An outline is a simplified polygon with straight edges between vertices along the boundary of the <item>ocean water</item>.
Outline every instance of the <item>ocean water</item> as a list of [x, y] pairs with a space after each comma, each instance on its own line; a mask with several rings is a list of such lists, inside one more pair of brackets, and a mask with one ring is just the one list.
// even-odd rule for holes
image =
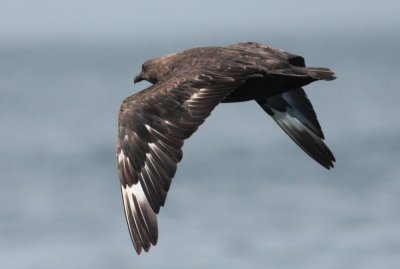
[[149, 85], [145, 83], [133, 86], [132, 79], [145, 59], [187, 47], [203, 45], [187, 42], [159, 47], [132, 42], [88, 43], [40, 43], [0, 47], [0, 268], [76, 268], [329, 268], [400, 268], [400, 120], [398, 79], [400, 72], [400, 39], [384, 33], [375, 35], [320, 37], [312, 41], [303, 40], [292, 43], [289, 37], [261, 41], [303, 55], [309, 65], [332, 67], [338, 74], [338, 79], [331, 82], [316, 82], [305, 88], [317, 112], [329, 145], [337, 158], [336, 168], [328, 171], [318, 165], [299, 149], [255, 103], [226, 104], [218, 107], [199, 130], [184, 146], [184, 159], [179, 165], [166, 204], [159, 215], [159, 243], [148, 252], [137, 257], [132, 246], [124, 217], [114, 153], [119, 105], [123, 98]]

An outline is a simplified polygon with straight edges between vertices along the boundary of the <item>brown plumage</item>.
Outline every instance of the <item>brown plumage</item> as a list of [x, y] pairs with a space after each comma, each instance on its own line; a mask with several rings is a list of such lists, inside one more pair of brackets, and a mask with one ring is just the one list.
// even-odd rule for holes
[[121, 106], [118, 119], [119, 131], [116, 149], [117, 162], [126, 217], [130, 234], [136, 251], [139, 255], [142, 250], [148, 251], [151, 245], [156, 245], [158, 236], [157, 217], [160, 207], [164, 205], [168, 191], [178, 163], [182, 158], [182, 147], [185, 139], [189, 138], [205, 120], [218, 103], [255, 100], [300, 147], [317, 162], [328, 169], [333, 167], [334, 157], [323, 141], [324, 136], [310, 101], [301, 87], [317, 80], [334, 80], [334, 72], [329, 69], [306, 67], [302, 57], [258, 43], [240, 43], [224, 47], [208, 47], [191, 49], [147, 61], [143, 64], [141, 73], [135, 78], [135, 83], [145, 79], [154, 85], [125, 99]]

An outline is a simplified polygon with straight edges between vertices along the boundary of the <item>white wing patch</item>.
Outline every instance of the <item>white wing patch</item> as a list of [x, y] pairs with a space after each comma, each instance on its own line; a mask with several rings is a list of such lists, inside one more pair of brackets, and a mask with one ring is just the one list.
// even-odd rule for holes
[[129, 161], [128, 157], [127, 159], [126, 156], [125, 157], [124, 153], [121, 149], [117, 157], [118, 162], [120, 165], [124, 165], [124, 160], [128, 160]]
[[[154, 230], [157, 234], [157, 220], [155, 212], [151, 208], [142, 187], [142, 186], [139, 180], [136, 184], [128, 185], [121, 185], [121, 190], [123, 198], [125, 212], [126, 218], [129, 224], [128, 228], [135, 246], [143, 246], [146, 251], [148, 250], [149, 246], [144, 245], [149, 241], [149, 236]], [[124, 153], [122, 149], [117, 156], [118, 163], [121, 169], [131, 169], [130, 160]], [[141, 247], [136, 249], [140, 253]], [[156, 239], [151, 242], [156, 243]], [[144, 169], [148, 169], [146, 165]]]
[[[122, 148], [117, 156], [118, 164], [121, 169], [129, 170], [132, 173], [130, 174], [134, 174], [132, 172], [131, 164], [129, 158], [126, 156], [125, 155]], [[125, 135], [124, 139], [128, 139], [127, 135]]]
[[[122, 186], [122, 191], [127, 194], [130, 202], [131, 202], [132, 196], [133, 195], [135, 196], [139, 203], [146, 202], [147, 204], [147, 199], [144, 192], [140, 182], [138, 180], [137, 184], [134, 184], [130, 187], [126, 186]], [[131, 203], [132, 205], [134, 204], [132, 203]]]

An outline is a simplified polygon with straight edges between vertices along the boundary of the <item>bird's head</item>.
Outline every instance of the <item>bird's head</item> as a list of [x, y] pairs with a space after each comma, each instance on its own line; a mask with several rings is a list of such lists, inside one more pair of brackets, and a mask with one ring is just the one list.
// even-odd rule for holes
[[143, 63], [141, 71], [134, 79], [134, 83], [141, 82], [139, 81], [145, 80], [153, 84], [157, 83], [159, 80], [158, 76], [157, 75], [157, 67], [154, 62], [154, 60], [149, 60], [144, 63]]
[[171, 54], [169, 55], [160, 57], [149, 60], [143, 63], [141, 72], [134, 78], [134, 83], [141, 82], [139, 81], [145, 80], [153, 84], [154, 84], [169, 76], [174, 69], [174, 65], [176, 56], [176, 54]]

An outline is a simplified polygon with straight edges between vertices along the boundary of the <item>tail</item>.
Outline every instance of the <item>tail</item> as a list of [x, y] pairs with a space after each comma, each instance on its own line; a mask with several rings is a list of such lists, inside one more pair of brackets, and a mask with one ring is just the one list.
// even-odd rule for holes
[[270, 71], [271, 74], [278, 75], [274, 79], [274, 83], [281, 85], [283, 85], [287, 88], [298, 88], [317, 80], [325, 80], [329, 81], [335, 79], [335, 72], [328, 68], [316, 67], [306, 67], [290, 66], [289, 68], [279, 69]]
[[306, 69], [308, 75], [317, 80], [326, 80], [328, 81], [333, 80], [337, 77], [335, 77], [335, 72], [328, 68], [312, 67], [307, 67], [303, 68]]

